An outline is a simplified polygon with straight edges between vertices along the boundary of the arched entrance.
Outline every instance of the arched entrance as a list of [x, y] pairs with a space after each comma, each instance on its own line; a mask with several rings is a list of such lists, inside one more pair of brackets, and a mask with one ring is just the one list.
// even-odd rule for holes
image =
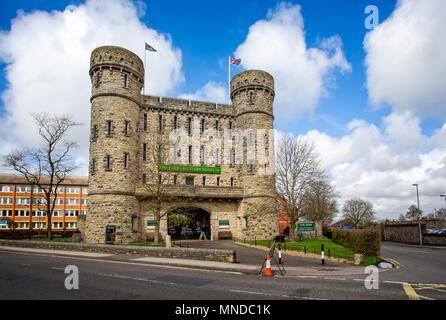
[[177, 208], [169, 212], [167, 216], [168, 226], [168, 233], [172, 238], [174, 240], [187, 239], [194, 240], [198, 240], [200, 236], [203, 225], [205, 231], [206, 239], [210, 240], [211, 236], [211, 232], [210, 213], [204, 209], [198, 208]]

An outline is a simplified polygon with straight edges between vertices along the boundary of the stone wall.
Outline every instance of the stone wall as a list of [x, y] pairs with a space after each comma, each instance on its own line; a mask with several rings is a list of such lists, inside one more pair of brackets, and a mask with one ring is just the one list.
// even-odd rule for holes
[[235, 250], [224, 250], [202, 249], [180, 248], [145, 247], [140, 247], [113, 245], [96, 245], [88, 244], [68, 243], [46, 242], [15, 240], [0, 240], [0, 246], [7, 246], [31, 248], [73, 251], [90, 252], [116, 254], [139, 255], [145, 256], [167, 258], [188, 259], [236, 263], [236, 254]]
[[[414, 222], [413, 223], [388, 224], [383, 225], [383, 241], [397, 242], [409, 244], [420, 244], [420, 240], [419, 227], [418, 223]], [[423, 244], [430, 245], [446, 245], [446, 235], [435, 235], [426, 233], [426, 226], [425, 222], [421, 223], [422, 237]], [[440, 227], [443, 226], [443, 222], [433, 221], [429, 223], [429, 229], [437, 229], [439, 225]]]

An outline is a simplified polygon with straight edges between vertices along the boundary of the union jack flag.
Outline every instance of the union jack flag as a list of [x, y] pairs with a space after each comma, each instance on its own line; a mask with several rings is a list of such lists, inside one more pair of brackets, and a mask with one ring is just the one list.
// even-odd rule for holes
[[239, 65], [241, 63], [241, 59], [230, 58], [230, 63], [233, 64]]

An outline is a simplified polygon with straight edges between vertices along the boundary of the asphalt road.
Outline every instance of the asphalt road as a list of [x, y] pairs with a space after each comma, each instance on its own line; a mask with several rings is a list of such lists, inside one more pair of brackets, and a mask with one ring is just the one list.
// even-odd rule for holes
[[[369, 290], [365, 288], [363, 279], [343, 278], [308, 278], [274, 277], [270, 278], [259, 276], [187, 269], [150, 266], [138, 264], [109, 262], [86, 259], [80, 259], [29, 254], [0, 252], [0, 299], [151, 299], [184, 300], [271, 300], [278, 299], [283, 300], [352, 299], [409, 299], [401, 284], [380, 282], [378, 290]], [[79, 290], [67, 290], [64, 283], [67, 276], [64, 272], [67, 265], [76, 265], [79, 270]]]
[[[446, 282], [443, 265], [446, 260], [446, 250], [384, 243], [382, 247], [382, 255], [396, 260], [402, 265], [400, 269], [379, 273], [379, 289], [366, 289], [364, 278], [368, 275], [339, 277], [287, 277], [277, 276], [271, 278], [253, 275], [144, 265], [135, 263], [52, 256], [37, 254], [29, 254], [0, 251], [0, 299], [97, 299], [204, 300], [316, 300], [320, 299], [339, 300], [369, 300], [446, 299]], [[68, 275], [64, 273], [67, 265], [75, 265], [79, 270], [79, 290], [69, 290], [65, 289], [65, 280]]]
[[436, 247], [416, 246], [393, 243], [383, 242], [381, 248], [381, 256], [392, 258], [401, 264], [401, 268], [381, 275], [383, 279], [418, 283], [433, 284], [446, 284], [446, 247]]

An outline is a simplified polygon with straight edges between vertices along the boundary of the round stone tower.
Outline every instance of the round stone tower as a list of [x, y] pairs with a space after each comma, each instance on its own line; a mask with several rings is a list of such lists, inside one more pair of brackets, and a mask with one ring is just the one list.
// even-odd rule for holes
[[141, 98], [141, 92], [144, 82], [144, 67], [140, 58], [133, 53], [123, 48], [110, 46], [96, 48], [92, 53], [89, 72], [92, 84], [89, 182], [88, 213], [86, 224], [86, 241], [90, 243], [104, 243], [107, 228], [108, 237], [113, 237], [115, 242], [132, 242], [141, 240], [143, 227], [139, 217], [139, 204], [134, 195], [138, 174], [138, 146], [139, 142], [138, 133]]
[[275, 94], [273, 77], [268, 72], [257, 70], [249, 70], [238, 74], [231, 80], [231, 98], [236, 111], [236, 126], [243, 134], [243, 163], [239, 166], [242, 187], [244, 188], [244, 198], [240, 204], [238, 213], [241, 220], [241, 236], [248, 238], [258, 238], [270, 239], [278, 234], [278, 220], [277, 213], [274, 163], [273, 104]]

